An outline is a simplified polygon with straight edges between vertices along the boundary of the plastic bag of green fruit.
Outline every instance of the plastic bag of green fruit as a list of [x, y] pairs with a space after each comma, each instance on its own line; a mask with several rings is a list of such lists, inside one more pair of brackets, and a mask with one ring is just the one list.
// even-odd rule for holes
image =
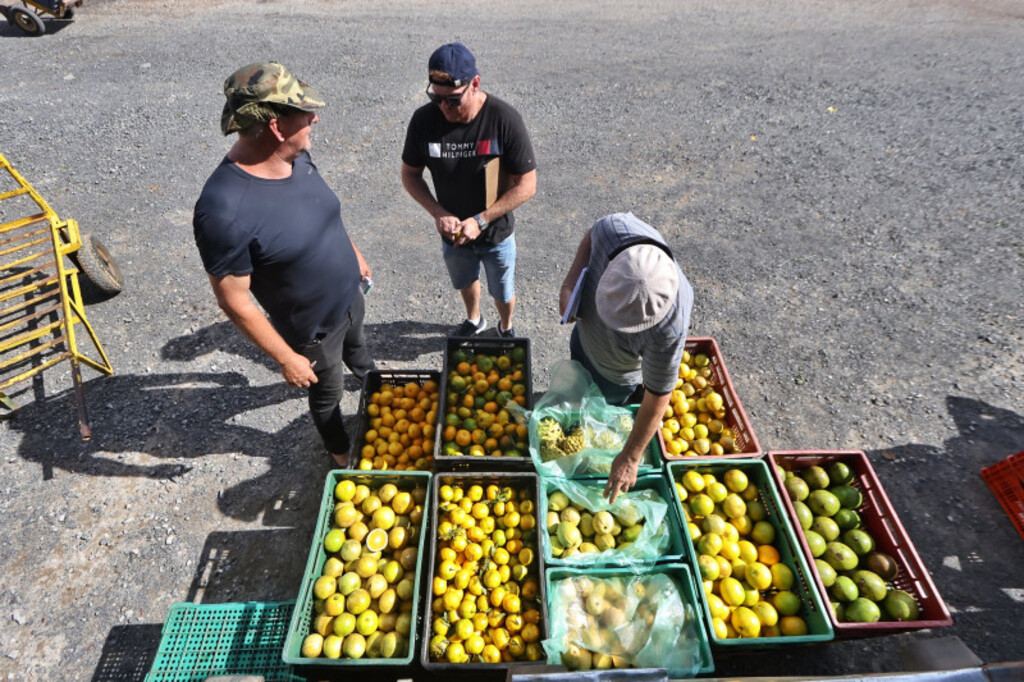
[[609, 474], [613, 458], [620, 453], [633, 427], [633, 411], [627, 408], [609, 405], [585, 368], [573, 360], [562, 360], [553, 365], [548, 391], [538, 399], [529, 417], [530, 454], [536, 469], [542, 476], [571, 477]]
[[671, 541], [668, 525], [668, 504], [655, 489], [636, 489], [620, 495], [612, 505], [603, 495], [605, 482], [562, 479], [547, 479], [543, 483], [541, 509], [546, 531], [542, 536], [545, 554], [550, 563], [557, 565], [588, 566], [624, 566], [654, 563], [664, 555]]
[[598, 670], [612, 668], [662, 668], [672, 671], [674, 677], [690, 677], [713, 668], [694, 605], [668, 572], [638, 575], [620, 569], [596, 570], [582, 574], [561, 573], [572, 569], [553, 569], [557, 577], [551, 581], [549, 592], [551, 620], [551, 637], [542, 642], [550, 663], [563, 665], [572, 670]]

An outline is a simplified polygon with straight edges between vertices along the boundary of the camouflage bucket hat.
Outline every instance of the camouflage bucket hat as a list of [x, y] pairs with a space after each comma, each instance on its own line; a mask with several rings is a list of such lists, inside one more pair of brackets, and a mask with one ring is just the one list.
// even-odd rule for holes
[[292, 107], [300, 110], [309, 111], [323, 107], [325, 103], [315, 89], [297, 78], [283, 65], [273, 62], [261, 62], [248, 65], [235, 72], [224, 83], [224, 93], [227, 100], [222, 113], [221, 126], [224, 135], [244, 129], [258, 122], [265, 122], [278, 116], [280, 106]]

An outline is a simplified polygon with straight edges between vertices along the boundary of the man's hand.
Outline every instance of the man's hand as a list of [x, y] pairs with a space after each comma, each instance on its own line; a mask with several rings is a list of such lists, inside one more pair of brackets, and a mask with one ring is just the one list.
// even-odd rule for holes
[[455, 246], [460, 246], [468, 242], [475, 240], [481, 233], [480, 225], [473, 216], [459, 223], [457, 228]]
[[628, 492], [636, 482], [640, 458], [630, 456], [625, 449], [613, 461], [606, 486], [603, 495], [613, 504], [620, 493]]
[[452, 242], [456, 240], [460, 227], [460, 222], [458, 218], [450, 214], [437, 217], [435, 221], [436, 229], [441, 236], [448, 241]]
[[296, 387], [307, 388], [312, 384], [319, 383], [314, 371], [310, 361], [305, 357], [297, 353], [293, 353], [278, 365], [282, 375], [288, 384]]

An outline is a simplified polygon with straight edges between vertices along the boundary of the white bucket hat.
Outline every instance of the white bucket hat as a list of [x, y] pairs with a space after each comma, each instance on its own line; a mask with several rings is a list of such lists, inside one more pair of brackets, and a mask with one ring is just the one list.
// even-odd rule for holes
[[643, 331], [657, 324], [665, 318], [678, 298], [679, 286], [678, 269], [670, 256], [661, 248], [652, 244], [640, 244], [625, 249], [613, 258], [598, 283], [596, 299], [598, 315], [609, 327], [618, 332], [633, 333]]

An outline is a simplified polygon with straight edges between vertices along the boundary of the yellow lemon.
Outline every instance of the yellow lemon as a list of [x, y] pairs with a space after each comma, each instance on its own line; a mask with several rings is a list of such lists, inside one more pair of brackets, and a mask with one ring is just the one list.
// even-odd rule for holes
[[703, 476], [695, 470], [690, 470], [685, 473], [682, 479], [683, 486], [690, 492], [699, 492], [703, 490], [705, 486], [705, 482]]
[[760, 601], [750, 608], [757, 616], [760, 622], [763, 627], [769, 627], [774, 626], [778, 623], [779, 619], [778, 613], [772, 605], [766, 601]]
[[759, 636], [761, 628], [761, 623], [755, 612], [745, 606], [741, 606], [733, 611], [729, 622], [740, 636], [748, 638], [755, 638]]
[[779, 624], [780, 631], [785, 636], [802, 636], [807, 634], [808, 630], [806, 622], [800, 617], [793, 615], [788, 615], [780, 619]]
[[752, 562], [747, 565], [745, 573], [745, 578], [752, 587], [758, 590], [767, 590], [772, 584], [772, 574], [769, 568], [760, 562]]
[[337, 500], [342, 502], [351, 501], [355, 494], [356, 485], [351, 479], [343, 479], [335, 486], [334, 495]]
[[728, 577], [721, 580], [718, 587], [720, 596], [727, 605], [734, 606], [738, 606], [742, 605], [745, 599], [745, 591], [741, 582], [733, 577]]
[[776, 593], [772, 598], [772, 602], [778, 612], [784, 616], [793, 616], [800, 610], [801, 604], [800, 598], [792, 591], [784, 590]]
[[795, 578], [792, 570], [786, 565], [782, 563], [777, 563], [771, 566], [772, 582], [772, 586], [779, 590], [791, 590]]

